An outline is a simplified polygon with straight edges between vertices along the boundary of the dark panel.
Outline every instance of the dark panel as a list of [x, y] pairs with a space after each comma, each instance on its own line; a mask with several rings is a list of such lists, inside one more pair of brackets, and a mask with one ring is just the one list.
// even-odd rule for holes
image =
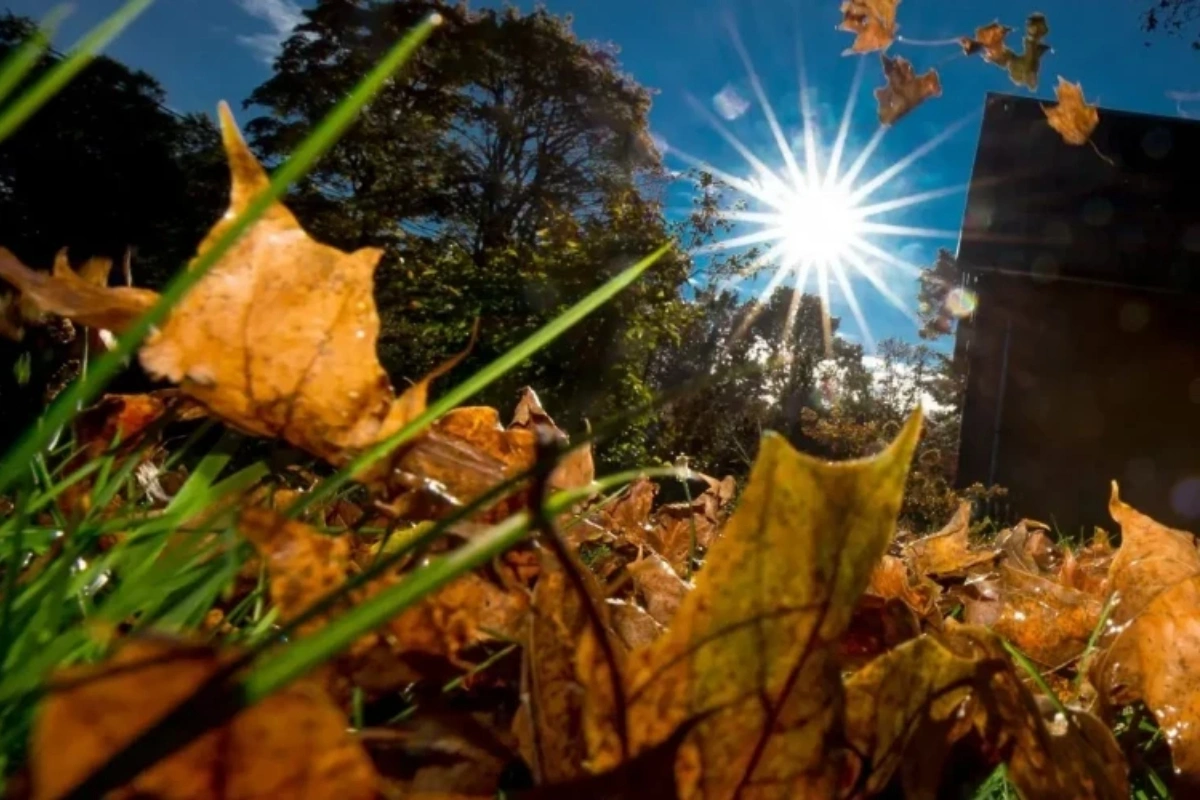
[[1194, 528], [1200, 525], [1200, 190], [1200, 123], [1102, 110], [1095, 142], [1110, 164], [1088, 147], [1069, 147], [1048, 127], [1038, 101], [994, 95], [989, 97], [967, 207], [958, 260], [979, 299], [976, 313], [960, 326], [957, 353], [969, 370], [958, 482], [996, 483], [1010, 488], [1013, 512], [1057, 523], [1065, 530], [1111, 524], [1106, 508], [1110, 479], [1119, 480], [1125, 499], [1170, 524]]
[[1167, 523], [1187, 527], [1200, 518], [1200, 307], [1192, 296], [1063, 283], [1034, 287], [1027, 279], [985, 274], [976, 281], [982, 309], [969, 326], [969, 400], [964, 422], [960, 481], [993, 481], [1010, 489], [1014, 511], [1074, 530], [1080, 525], [1112, 525], [1106, 510], [1109, 482], [1118, 479], [1126, 500]]
[[1048, 125], [1039, 100], [989, 94], [968, 197], [959, 256], [964, 266], [977, 271], [1007, 271], [1045, 279], [1061, 276], [1153, 288], [1200, 291], [1200, 167], [1200, 122], [1104, 110], [1093, 138], [1096, 148], [1067, 146]]

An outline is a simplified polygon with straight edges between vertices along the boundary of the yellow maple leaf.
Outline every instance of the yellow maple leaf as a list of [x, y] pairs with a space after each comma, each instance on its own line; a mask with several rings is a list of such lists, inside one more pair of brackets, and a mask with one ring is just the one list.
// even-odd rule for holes
[[[876, 458], [831, 464], [797, 452], [781, 436], [767, 434], [738, 508], [713, 546], [694, 590], [684, 598], [666, 635], [631, 654], [621, 672], [627, 700], [623, 727], [614, 701], [613, 678], [592, 637], [582, 639], [577, 666], [588, 691], [584, 722], [593, 769], [603, 770], [667, 740], [679, 726], [704, 716], [681, 749], [676, 764], [681, 798], [829, 797], [844, 778], [842, 754], [830, 751], [830, 741], [841, 725], [842, 691], [835, 647], [875, 566], [891, 541], [910, 459], [920, 432], [920, 413], [911, 417], [893, 444]], [[622, 726], [628, 739], [626, 748], [620, 743]]]

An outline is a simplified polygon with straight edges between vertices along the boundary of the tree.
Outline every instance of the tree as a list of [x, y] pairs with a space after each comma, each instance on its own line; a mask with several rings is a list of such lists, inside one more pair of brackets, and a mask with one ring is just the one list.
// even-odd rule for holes
[[[665, 173], [647, 132], [650, 93], [620, 72], [614, 48], [577, 40], [568, 21], [539, 8], [528, 14], [414, 0], [322, 0], [286, 42], [272, 77], [255, 90], [247, 104], [267, 112], [247, 125], [253, 143], [268, 161], [282, 159], [404, 30], [433, 10], [446, 20], [407, 73], [381, 93], [296, 192], [290, 203], [313, 233], [344, 247], [379, 246], [387, 252], [377, 282], [382, 321], [381, 351], [384, 364], [397, 379], [414, 379], [463, 346], [474, 319], [481, 323], [481, 340], [450, 382], [487, 363], [622, 269], [679, 234], [666, 221], [658, 190]], [[521, 384], [534, 383], [569, 426], [650, 399], [644, 373], [651, 353], [674, 329], [684, 312], [680, 291], [695, 265], [675, 251], [662, 259], [648, 275], [495, 388], [484, 398], [504, 407]], [[606, 452], [625, 464], [645, 454], [633, 434]]]
[[[228, 181], [215, 128], [204, 115], [177, 115], [164, 107], [165, 92], [152, 77], [109, 58], [97, 58], [0, 147], [0, 241], [30, 265], [48, 266], [56, 250], [67, 246], [74, 262], [96, 255], [120, 260], [128, 247], [134, 250], [134, 267], [139, 284], [159, 285], [187, 262], [202, 234], [220, 214]], [[34, 30], [32, 22], [9, 14], [0, 18], [0, 58]], [[32, 80], [60, 59], [56, 53], [45, 56], [28, 80]]]
[[1193, 48], [1200, 49], [1200, 30], [1196, 30], [1200, 25], [1200, 0], [1156, 0], [1143, 14], [1142, 19], [1143, 27], [1147, 32], [1162, 31], [1172, 35], [1187, 35], [1196, 37], [1192, 43]]
[[930, 267], [923, 269], [918, 277], [919, 287], [917, 305], [919, 318], [922, 325], [919, 334], [921, 338], [933, 340], [952, 332], [961, 309], [954, 306], [957, 301], [953, 292], [961, 286], [962, 278], [955, 256], [945, 248], [939, 248], [934, 263]]
[[[66, 247], [75, 263], [97, 255], [121, 262], [127, 250], [132, 251], [132, 271], [139, 285], [159, 286], [190, 259], [201, 236], [222, 211], [228, 179], [215, 128], [203, 115], [177, 115], [164, 107], [164, 91], [152, 77], [109, 58], [97, 58], [0, 146], [0, 244], [34, 267], [48, 268], [57, 250]], [[5, 412], [0, 431], [0, 449], [36, 418], [48, 396], [71, 379], [78, 364], [69, 328], [57, 324], [30, 331], [22, 343], [0, 340], [0, 405]], [[36, 30], [32, 21], [9, 14], [0, 16], [0, 59]], [[25, 87], [62, 57], [52, 52], [41, 59], [24, 83]]]

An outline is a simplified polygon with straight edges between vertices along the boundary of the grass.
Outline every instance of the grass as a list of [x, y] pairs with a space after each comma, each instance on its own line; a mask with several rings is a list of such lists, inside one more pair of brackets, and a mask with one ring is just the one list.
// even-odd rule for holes
[[[0, 770], [5, 775], [23, 758], [35, 703], [47, 689], [47, 677], [56, 666], [101, 658], [115, 628], [193, 631], [234, 580], [247, 555], [247, 546], [235, 535], [229, 503], [268, 474], [262, 461], [225, 475], [242, 442], [238, 434], [226, 433], [202, 453], [203, 429], [170, 456], [173, 461], [189, 460], [191, 476], [163, 511], [150, 509], [135, 481], [139, 450], [120, 456], [115, 447], [73, 469], [77, 449], [53, 446], [79, 409], [94, 399], [134, 353], [142, 339], [286, 190], [304, 175], [433, 31], [439, 20], [433, 15], [401, 39], [317, 127], [273, 175], [269, 186], [224, 230], [224, 234], [168, 285], [158, 303], [51, 405], [37, 427], [26, 432], [0, 462], [0, 493], [16, 493], [15, 510], [0, 526], [4, 588], [0, 614]], [[303, 620], [276, 629], [263, 607], [263, 581], [230, 612], [230, 618], [249, 623], [240, 633], [248, 654], [217, 688], [227, 714], [264, 698], [428, 594], [511, 547], [530, 532], [532, 519], [527, 512], [510, 518], [470, 544], [428, 564], [315, 633], [271, 648], [296, 630]], [[664, 247], [627, 269], [489, 365], [456, 386], [395, 435], [364, 452], [290, 509], [295, 515], [335, 495], [358, 473], [420, 433], [425, 426], [521, 363], [637, 279], [668, 247]], [[89, 34], [64, 58], [0, 112], [0, 141], [13, 133], [153, 1], [131, 0]], [[146, 733], [75, 790], [76, 796], [94, 796], [120, 783], [215, 723], [212, 716], [183, 712], [185, 725], [172, 725], [168, 738]], [[0, 66], [0, 99], [19, 85], [39, 59], [64, 12], [59, 10]], [[362, 582], [394, 565], [409, 552], [439, 536], [478, 503], [437, 524], [377, 561]], [[72, 521], [58, 513], [55, 500], [89, 479], [91, 511]], [[550, 497], [546, 513], [560, 514], [582, 498], [578, 492]], [[619, 486], [635, 476], [626, 473], [599, 480], [599, 488]], [[118, 497], [126, 498], [113, 518], [98, 513]], [[106, 536], [119, 531], [125, 536], [110, 550], [100, 546]], [[49, 512], [53, 526], [35, 525], [35, 514]], [[326, 608], [353, 586], [346, 586], [319, 605]], [[515, 480], [488, 495], [511, 491]]]

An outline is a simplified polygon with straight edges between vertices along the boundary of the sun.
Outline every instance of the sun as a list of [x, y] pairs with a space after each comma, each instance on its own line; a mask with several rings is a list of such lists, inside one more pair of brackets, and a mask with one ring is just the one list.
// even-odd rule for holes
[[[883, 237], [958, 239], [958, 231], [899, 225], [884, 221], [888, 213], [966, 190], [966, 185], [947, 186], [886, 200], [873, 199], [878, 191], [976, 117], [970, 113], [870, 178], [863, 179], [864, 170], [889, 129], [881, 125], [846, 167], [850, 123], [862, 81], [865, 60], [861, 57], [833, 145], [823, 149], [803, 65], [800, 69], [800, 146], [794, 147], [779, 121], [735, 27], [731, 26], [732, 40], [745, 66], [750, 85], [778, 150], [780, 166], [773, 168], [735, 136], [705, 105], [690, 97], [692, 104], [745, 160], [751, 173], [741, 177], [672, 147], [669, 151], [689, 164], [710, 173], [753, 202], [749, 209], [729, 212], [728, 217], [744, 229], [719, 242], [695, 249], [694, 255], [754, 247], [761, 251], [751, 271], [774, 270], [758, 297], [764, 299], [785, 283], [793, 284], [797, 302], [812, 281], [825, 307], [827, 342], [829, 346], [829, 307], [831, 282], [836, 285], [858, 327], [867, 351], [875, 350], [870, 328], [854, 290], [853, 280], [860, 277], [918, 327], [920, 323], [910, 304], [896, 294], [886, 278], [896, 271], [913, 280], [922, 269], [896, 255]], [[736, 104], [737, 116], [752, 105], [745, 101]]]
[[796, 187], [777, 199], [783, 260], [790, 263], [815, 265], [826, 262], [840, 262], [850, 255], [853, 242], [863, 234], [853, 196], [840, 186], [810, 186]]

